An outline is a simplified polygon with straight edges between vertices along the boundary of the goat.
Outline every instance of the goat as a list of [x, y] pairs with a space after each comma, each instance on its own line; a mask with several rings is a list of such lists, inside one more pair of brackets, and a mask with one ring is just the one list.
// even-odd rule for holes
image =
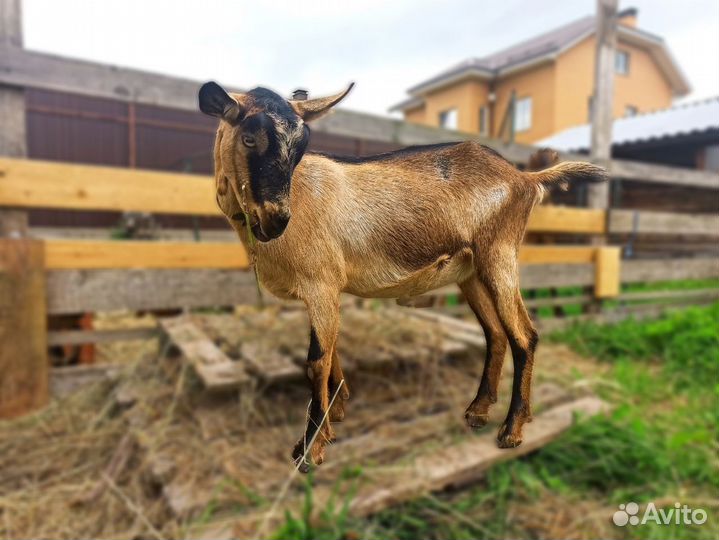
[[[365, 158], [333, 157], [306, 151], [311, 129], [305, 124], [324, 115], [347, 95], [352, 87], [331, 97], [288, 101], [264, 87], [230, 95], [214, 82], [208, 82], [199, 90], [199, 107], [204, 113], [220, 118], [214, 149], [215, 175], [218, 205], [252, 256], [259, 280], [274, 296], [303, 300], [309, 313], [310, 331], [307, 370], [312, 399], [306, 430], [291, 453], [303, 472], [307, 470], [306, 455], [318, 466], [324, 459], [324, 444], [334, 438], [331, 422], [342, 421], [349, 392], [336, 352], [341, 292], [363, 297], [397, 298], [416, 295], [456, 282], [485, 332], [487, 344], [486, 361], [476, 397], [465, 410], [466, 424], [475, 429], [487, 424], [489, 407], [497, 401], [497, 389], [507, 344], [511, 348], [514, 364], [513, 390], [507, 416], [498, 433], [498, 447], [509, 448], [521, 444], [523, 424], [531, 420], [530, 395], [532, 369], [538, 334], [523, 304], [519, 286], [518, 251], [532, 207], [542, 198], [544, 186], [575, 181], [602, 181], [607, 179], [605, 169], [588, 163], [566, 162], [538, 172], [521, 172], [493, 150], [474, 141], [418, 146]], [[330, 398], [338, 393], [330, 411]]]

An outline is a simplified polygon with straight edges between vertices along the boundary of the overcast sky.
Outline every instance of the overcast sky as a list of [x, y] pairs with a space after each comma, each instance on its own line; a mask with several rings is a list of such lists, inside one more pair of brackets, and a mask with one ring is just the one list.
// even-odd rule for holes
[[[389, 106], [405, 98], [408, 87], [468, 57], [485, 55], [593, 12], [596, 0], [361, 0], [349, 1], [291, 0], [255, 1], [237, 0], [22, 0], [26, 48], [201, 80], [213, 79], [225, 85], [246, 88], [262, 85], [287, 95], [296, 87], [307, 87], [314, 96], [338, 91], [350, 80], [358, 84], [344, 104], [347, 108], [385, 114]], [[719, 95], [719, 2], [715, 0], [639, 0], [619, 6], [639, 8], [639, 27], [664, 37], [689, 79], [693, 90], [689, 100]]]

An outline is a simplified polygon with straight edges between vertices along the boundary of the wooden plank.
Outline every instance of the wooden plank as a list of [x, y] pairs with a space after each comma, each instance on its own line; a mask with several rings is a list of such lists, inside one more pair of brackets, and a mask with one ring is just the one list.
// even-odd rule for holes
[[120, 341], [152, 339], [158, 337], [159, 333], [158, 329], [154, 327], [143, 327], [139, 328], [104, 330], [81, 330], [49, 331], [47, 338], [48, 345], [52, 346], [57, 345], [79, 345], [91, 343], [106, 343]]
[[[367, 471], [373, 481], [361, 483], [350, 503], [349, 510], [352, 515], [358, 517], [366, 516], [431, 493], [476, 482], [493, 466], [537, 450], [557, 438], [574, 424], [576, 416], [587, 417], [604, 413], [610, 409], [608, 404], [596, 397], [589, 396], [556, 406], [535, 416], [533, 422], [525, 425], [522, 445], [512, 449], [499, 449], [496, 444], [494, 432], [487, 432], [481, 435], [465, 438], [456, 444], [420, 454], [403, 466]], [[209, 525], [192, 532], [193, 537], [214, 538], [260, 537], [274, 526], [283, 518], [285, 509], [294, 511], [301, 506], [299, 499], [290, 499], [277, 507], [273, 513], [267, 510], [256, 511], [242, 516], [230, 523]], [[337, 495], [332, 487], [316, 488], [313, 496], [315, 508], [321, 511], [331, 496]]]
[[[108, 311], [119, 309], [135, 310], [135, 311], [184, 307], [189, 308], [227, 306], [242, 304], [254, 304], [258, 301], [253, 273], [245, 271], [210, 269], [170, 270], [67, 270], [51, 271], [47, 273], [47, 309], [49, 314], [69, 314]], [[277, 302], [271, 295], [265, 294], [265, 303]]]
[[215, 345], [209, 337], [186, 316], [159, 319], [159, 324], [168, 337], [181, 351], [185, 359], [193, 368], [208, 390], [221, 391], [242, 387], [250, 382], [251, 378], [247, 373], [242, 362], [234, 361]]
[[249, 369], [266, 383], [274, 383], [297, 378], [305, 374], [305, 370], [296, 364], [289, 355], [284, 354], [274, 348], [266, 350], [257, 343], [243, 343], [240, 348], [241, 356], [247, 363]]
[[623, 260], [621, 267], [621, 283], [649, 282], [666, 281], [692, 279], [710, 279], [719, 278], [719, 261], [715, 258], [680, 258], [674, 259]]
[[[232, 229], [209, 229], [201, 228], [197, 231], [199, 235], [199, 241], [195, 237], [195, 230], [187, 228], [163, 228], [154, 231], [154, 239], [158, 241], [205, 242], [238, 242], [237, 234]], [[31, 237], [40, 239], [109, 240], [113, 239], [113, 230], [108, 228], [90, 227], [41, 227], [31, 226], [28, 233]]]
[[50, 392], [53, 398], [61, 398], [66, 396], [85, 386], [103, 381], [114, 379], [121, 372], [123, 368], [121, 364], [96, 364], [94, 365], [86, 365], [68, 366], [51, 368], [50, 373]]
[[241, 243], [181, 242], [76, 240], [60, 240], [56, 239], [45, 242], [45, 251], [46, 266], [48, 270], [75, 269], [83, 269], [184, 268], [201, 268], [242, 269], [248, 267], [248, 256]]
[[8, 158], [2, 157], [0, 161], [0, 206], [125, 211], [139, 211], [160, 213], [200, 215], [221, 215], [215, 200], [214, 184], [209, 177], [203, 176], [127, 169]]
[[714, 190], [719, 189], [719, 176], [714, 172], [650, 164], [646, 163], [621, 160], [612, 160], [606, 164], [608, 171], [613, 178], [618, 178], [640, 182], [658, 183], [679, 186], [710, 189]]
[[537, 206], [530, 216], [527, 231], [532, 232], [547, 232], [589, 234], [602, 234], [606, 232], [606, 212], [601, 209], [591, 209], [557, 206]]
[[597, 298], [605, 298], [614, 297], [618, 295], [620, 291], [620, 267], [621, 251], [619, 247], [611, 247], [603, 246], [596, 249], [595, 270], [595, 279], [594, 296]]
[[714, 237], [719, 236], [719, 215], [708, 215], [686, 214], [613, 209], [609, 211], [609, 234], [629, 234], [635, 232], [639, 234], [690, 235], [710, 236]]
[[[456, 421], [456, 411], [448, 410], [428, 415], [421, 415], [412, 420], [391, 418], [383, 421], [366, 433], [339, 441], [332, 448], [332, 457], [322, 468], [323, 472], [327, 470], [346, 467], [350, 463], [382, 455], [386, 461], [388, 454], [406, 455], [407, 449], [412, 448], [428, 439], [436, 438], [438, 434], [438, 426], [447, 426]], [[540, 413], [549, 408], [571, 399], [571, 395], [564, 388], [552, 383], [542, 383], [533, 388], [532, 394], [533, 400], [532, 404], [533, 410]], [[493, 427], [501, 423], [506, 415], [505, 407], [498, 405], [490, 409], [488, 425]]]
[[0, 65], [4, 66], [0, 73], [0, 82], [15, 86], [37, 88], [107, 98], [120, 101], [127, 101], [197, 111], [197, 94], [200, 84], [196, 81], [138, 70], [65, 57], [0, 45]]
[[46, 337], [45, 276], [42, 242], [30, 239], [0, 239], [0, 374], [0, 418], [10, 418], [29, 412], [43, 406], [48, 401], [48, 365]]
[[660, 291], [638, 292], [624, 293], [619, 296], [617, 300], [624, 301], [635, 301], [658, 300], [684, 299], [693, 298], [714, 298], [719, 296], [719, 288], [702, 288], [704, 289], [688, 290]]
[[416, 458], [403, 472], [387, 475], [386, 482], [379, 480], [380, 490], [374, 484], [361, 489], [350, 504], [351, 514], [358, 516], [366, 516], [432, 492], [469, 484], [480, 479], [489, 468], [497, 464], [535, 451], [558, 437], [574, 423], [574, 415], [592, 416], [608, 410], [608, 406], [598, 398], [586, 397], [554, 408], [536, 416], [533, 423], [524, 426], [524, 441], [521, 446], [510, 450], [497, 448], [493, 433], [485, 434]]
[[594, 262], [595, 248], [588, 246], [549, 246], [525, 245], [520, 247], [519, 256], [520, 264], [582, 264]]
[[[46, 265], [49, 270], [70, 269], [137, 268], [248, 268], [248, 255], [240, 243], [132, 241], [113, 241], [54, 239], [46, 242]], [[594, 262], [595, 248], [588, 246], [543, 246], [529, 245], [520, 247], [519, 259], [522, 264], [584, 264]]]

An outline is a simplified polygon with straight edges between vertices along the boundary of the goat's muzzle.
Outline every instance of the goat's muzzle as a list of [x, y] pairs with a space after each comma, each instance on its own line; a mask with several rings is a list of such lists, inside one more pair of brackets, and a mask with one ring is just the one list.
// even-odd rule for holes
[[285, 210], [269, 211], [265, 210], [258, 213], [258, 221], [252, 227], [252, 232], [257, 239], [262, 242], [266, 242], [277, 238], [283, 234], [290, 220], [290, 212]]

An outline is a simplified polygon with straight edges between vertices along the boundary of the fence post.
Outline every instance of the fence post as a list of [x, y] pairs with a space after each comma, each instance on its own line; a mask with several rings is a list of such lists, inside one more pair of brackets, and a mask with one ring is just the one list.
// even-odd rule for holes
[[620, 284], [621, 280], [620, 269], [621, 248], [617, 247], [602, 246], [596, 248], [595, 255], [595, 277], [594, 298], [599, 299], [608, 298], [618, 296], [620, 292]]
[[[594, 93], [592, 103], [591, 136], [591, 158], [604, 164], [611, 157], [615, 57], [617, 33], [616, 25], [617, 0], [597, 0], [596, 48]], [[609, 184], [605, 183], [588, 186], [588, 207], [593, 208], [607, 208], [609, 203]]]
[[41, 407], [47, 402], [49, 394], [49, 369], [47, 353], [47, 331], [44, 254], [43, 241], [27, 238], [27, 213], [0, 210], [0, 265], [0, 418], [14, 417]]

